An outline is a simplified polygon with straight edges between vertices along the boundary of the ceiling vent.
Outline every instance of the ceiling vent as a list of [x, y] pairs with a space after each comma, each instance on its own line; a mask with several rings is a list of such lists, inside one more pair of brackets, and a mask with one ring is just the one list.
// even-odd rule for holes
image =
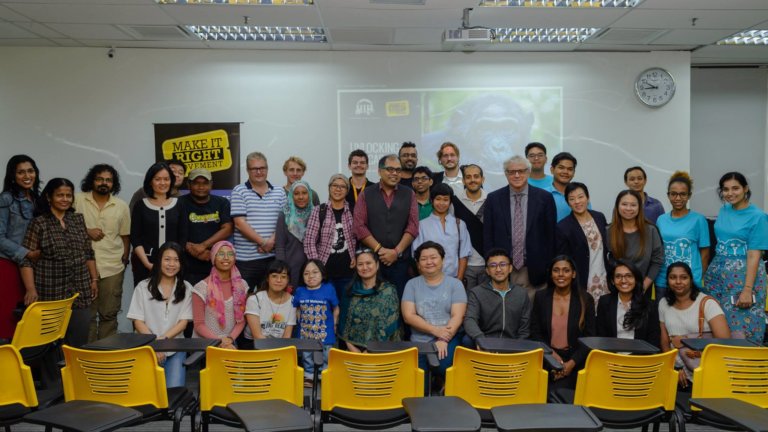
[[443, 35], [443, 43], [489, 43], [493, 41], [493, 33], [491, 29], [483, 28], [471, 28], [473, 29], [463, 28], [465, 29], [446, 30]]
[[118, 27], [138, 40], [167, 41], [171, 41], [188, 40], [193, 39], [189, 33], [179, 26], [152, 26], [130, 25], [120, 25]]
[[620, 44], [646, 44], [656, 39], [668, 31], [667, 30], [653, 29], [620, 29], [609, 28], [601, 33], [590, 38], [587, 42], [594, 42]]

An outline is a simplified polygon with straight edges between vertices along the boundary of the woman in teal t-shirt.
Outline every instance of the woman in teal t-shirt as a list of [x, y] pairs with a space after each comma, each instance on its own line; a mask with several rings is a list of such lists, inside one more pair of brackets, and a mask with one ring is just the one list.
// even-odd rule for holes
[[663, 298], [667, 287], [666, 269], [671, 264], [677, 262], [683, 262], [689, 265], [692, 269], [695, 285], [701, 286], [702, 276], [706, 269], [709, 262], [709, 251], [710, 241], [708, 225], [705, 217], [699, 213], [688, 209], [688, 202], [693, 192], [693, 182], [688, 173], [683, 171], [677, 171], [669, 178], [667, 195], [673, 211], [661, 215], [657, 220], [657, 227], [660, 233], [664, 246], [665, 263], [662, 267], [655, 281], [657, 299]]

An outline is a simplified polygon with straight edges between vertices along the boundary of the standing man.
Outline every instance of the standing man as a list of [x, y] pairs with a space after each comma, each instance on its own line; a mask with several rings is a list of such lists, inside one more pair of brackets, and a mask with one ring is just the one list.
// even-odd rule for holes
[[530, 185], [544, 189], [548, 188], [552, 184], [553, 178], [551, 175], [546, 174], [544, 170], [547, 162], [547, 149], [542, 143], [536, 142], [530, 142], [525, 148], [525, 156], [531, 164], [531, 173], [528, 181]]
[[230, 203], [226, 198], [211, 195], [212, 185], [212, 174], [206, 168], [196, 168], [191, 171], [188, 178], [190, 192], [180, 198], [183, 208], [187, 231], [186, 236], [187, 242], [184, 246], [186, 258], [185, 280], [194, 285], [209, 275], [211, 270], [210, 249], [217, 242], [228, 239], [233, 234], [233, 225], [230, 214]]
[[417, 166], [418, 162], [418, 154], [416, 149], [416, 145], [412, 142], [404, 142], [399, 150], [398, 154], [401, 164], [402, 171], [400, 177], [400, 184], [408, 187], [412, 187], [412, 178], [414, 174], [414, 170]]
[[[287, 184], [283, 188], [288, 195], [291, 185], [296, 181], [301, 180], [306, 172], [307, 166], [303, 159], [296, 156], [291, 156], [283, 163], [283, 172], [286, 177]], [[311, 197], [313, 205], [319, 205], [320, 201], [317, 193], [313, 190], [311, 190]]]
[[418, 208], [418, 217], [420, 221], [431, 215], [433, 209], [429, 194], [433, 184], [432, 178], [433, 174], [429, 168], [425, 166], [420, 166], [414, 169], [412, 180], [412, 189], [414, 190]]
[[99, 294], [91, 304], [92, 314], [88, 339], [91, 342], [117, 333], [117, 316], [121, 309], [122, 289], [125, 268], [128, 263], [130, 248], [130, 212], [126, 202], [116, 197], [121, 188], [119, 174], [112, 166], [105, 164], [97, 164], [90, 169], [81, 183], [82, 192], [75, 195], [74, 207], [84, 218], [88, 235], [92, 241], [98, 275], [98, 290]]
[[512, 268], [509, 257], [503, 249], [498, 248], [490, 251], [486, 258], [486, 271], [491, 280], [471, 289], [468, 293], [467, 310], [464, 319], [464, 328], [467, 335], [471, 340], [471, 345], [475, 345], [478, 337], [486, 337], [520, 339], [527, 339], [530, 335], [530, 316], [532, 303], [524, 288], [510, 283], [509, 278]]
[[346, 199], [349, 204], [350, 211], [354, 211], [355, 205], [361, 195], [368, 185], [373, 184], [367, 179], [366, 174], [368, 169], [369, 163], [368, 155], [362, 149], [356, 149], [351, 152], [348, 157], [348, 167], [352, 175], [349, 179], [350, 184], [350, 188], [347, 194]]
[[236, 229], [234, 233], [234, 244], [236, 251], [236, 264], [243, 278], [252, 290], [261, 283], [266, 274], [267, 267], [274, 259], [275, 234], [278, 216], [286, 203], [286, 195], [282, 187], [275, 188], [267, 179], [268, 175], [268, 164], [265, 155], [259, 152], [252, 152], [246, 156], [246, 165], [248, 173], [248, 181], [235, 187], [232, 192], [231, 199], [231, 215]]
[[434, 173], [434, 184], [443, 183], [448, 184], [454, 191], [454, 195], [457, 195], [464, 187], [461, 173], [459, 169], [459, 160], [460, 154], [458, 146], [451, 142], [445, 142], [440, 147], [437, 153], [437, 157], [440, 165], [444, 168], [444, 172]]
[[408, 271], [410, 255], [410, 245], [419, 234], [418, 223], [418, 210], [413, 189], [399, 186], [399, 178], [401, 170], [400, 161], [396, 155], [390, 154], [381, 158], [378, 165], [380, 178], [379, 183], [365, 189], [355, 208], [354, 215], [354, 227], [356, 236], [360, 242], [377, 253], [383, 266], [382, 276], [397, 286], [399, 298], [402, 298], [403, 291], [408, 278]]
[[551, 194], [544, 190], [529, 186], [527, 181], [530, 170], [530, 163], [522, 156], [514, 156], [504, 162], [504, 171], [508, 181], [508, 185], [488, 194], [484, 210], [483, 228], [484, 238], [483, 244], [487, 254], [493, 248], [503, 248], [512, 258], [513, 270], [510, 277], [512, 283], [526, 288], [531, 299], [537, 289], [543, 288], [547, 280], [546, 269], [555, 254], [556, 208]]
[[557, 218], [558, 222], [566, 217], [571, 213], [571, 209], [568, 204], [565, 195], [565, 188], [572, 180], [575, 175], [575, 171], [577, 163], [576, 158], [571, 154], [567, 152], [560, 152], [553, 158], [550, 169], [552, 174], [553, 181], [545, 190], [549, 191], [552, 195], [556, 204]]
[[483, 216], [482, 211], [487, 198], [487, 192], [483, 189], [484, 179], [484, 173], [481, 167], [474, 164], [461, 166], [464, 188], [458, 196], [454, 198], [453, 203], [455, 216], [466, 224], [469, 233], [472, 249], [464, 276], [466, 287], [471, 288], [488, 280], [484, 259], [482, 253], [483, 249]]

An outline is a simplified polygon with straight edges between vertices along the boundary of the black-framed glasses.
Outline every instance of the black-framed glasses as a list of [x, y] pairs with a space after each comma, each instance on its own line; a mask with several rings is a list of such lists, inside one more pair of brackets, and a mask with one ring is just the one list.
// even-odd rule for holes
[[682, 198], [684, 199], [689, 197], [689, 193], [687, 192], [668, 192], [668, 194], [667, 194], [669, 198]]
[[399, 174], [402, 172], [402, 168], [400, 167], [383, 167], [382, 169], [386, 171], [387, 173], [392, 174]]
[[511, 264], [507, 262], [500, 262], [498, 263], [489, 263], [488, 262], [487, 267], [492, 270], [501, 269], [503, 270], [509, 267]]

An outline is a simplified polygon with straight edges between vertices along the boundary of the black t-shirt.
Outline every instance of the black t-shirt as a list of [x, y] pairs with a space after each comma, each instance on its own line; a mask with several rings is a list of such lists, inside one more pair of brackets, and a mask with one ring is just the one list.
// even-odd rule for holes
[[[200, 243], [208, 239], [220, 229], [222, 224], [231, 222], [229, 200], [220, 196], [210, 195], [209, 201], [204, 204], [198, 204], [188, 195], [184, 195], [181, 199], [183, 204], [184, 212], [184, 216], [187, 228], [187, 241], [194, 243]], [[211, 269], [211, 265], [210, 261], [201, 261], [186, 253], [186, 271], [194, 273], [208, 273]]]
[[335, 232], [332, 243], [331, 249], [331, 253], [326, 264], [326, 268], [329, 278], [337, 278], [348, 277], [352, 275], [352, 269], [350, 268], [351, 260], [349, 252], [348, 243], [344, 235], [342, 221], [343, 209], [333, 209], [333, 213], [335, 222]]

